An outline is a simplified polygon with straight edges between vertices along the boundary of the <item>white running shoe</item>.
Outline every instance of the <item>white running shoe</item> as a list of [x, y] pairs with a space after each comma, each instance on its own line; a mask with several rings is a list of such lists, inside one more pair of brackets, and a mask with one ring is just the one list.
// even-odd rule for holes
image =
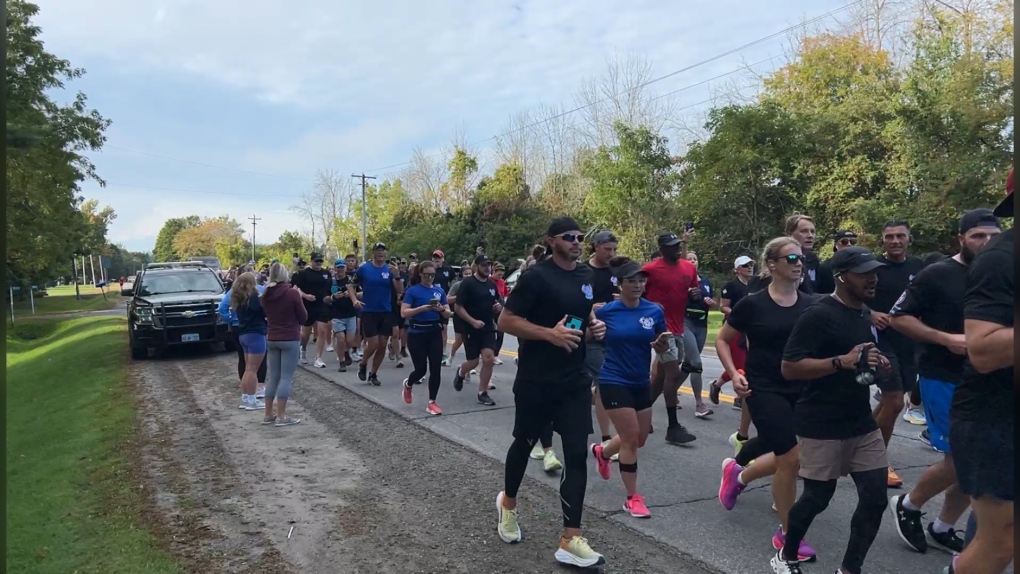
[[327, 353], [331, 353], [334, 352], [334, 348], [333, 345], [326, 345], [328, 346], [324, 349]]
[[324, 368], [326, 367], [326, 363], [321, 360], [321, 358], [316, 358], [313, 364], [314, 367], [319, 368]]
[[305, 349], [301, 349], [300, 354], [300, 360], [301, 364], [308, 364], [307, 355], [307, 353]]

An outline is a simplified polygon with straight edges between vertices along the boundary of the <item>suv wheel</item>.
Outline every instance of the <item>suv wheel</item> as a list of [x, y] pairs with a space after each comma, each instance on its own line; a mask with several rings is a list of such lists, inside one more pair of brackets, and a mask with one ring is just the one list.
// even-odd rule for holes
[[148, 348], [143, 347], [131, 346], [131, 358], [134, 360], [143, 360], [148, 358]]

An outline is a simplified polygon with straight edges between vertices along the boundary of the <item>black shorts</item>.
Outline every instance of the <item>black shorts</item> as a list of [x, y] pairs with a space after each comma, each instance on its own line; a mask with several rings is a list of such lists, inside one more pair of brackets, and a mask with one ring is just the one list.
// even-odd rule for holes
[[577, 437], [579, 435], [585, 437], [593, 433], [591, 399], [590, 378], [580, 372], [577, 382], [565, 384], [561, 381], [550, 382], [546, 381], [522, 382], [516, 381], [513, 388], [515, 404], [515, 417], [513, 437], [526, 440], [537, 441], [550, 424], [555, 432], [563, 436]]
[[794, 426], [794, 409], [800, 394], [788, 393], [790, 394], [758, 390], [753, 390], [744, 400], [752, 421], [757, 431], [757, 435], [764, 452], [771, 452], [778, 456], [786, 454], [798, 445], [798, 440]]
[[317, 305], [308, 305], [304, 305], [308, 315], [306, 321], [301, 325], [307, 327], [311, 326], [315, 323], [331, 323], [331, 316], [330, 309], [325, 304]]
[[407, 324], [405, 319], [401, 316], [399, 312], [393, 314], [393, 318], [392, 319], [391, 324], [394, 328], [403, 329], [407, 329]]
[[607, 410], [628, 408], [640, 411], [652, 408], [650, 385], [632, 385], [599, 383], [598, 388], [599, 394], [603, 407]]
[[469, 329], [469, 327], [464, 320], [455, 315], [452, 319], [454, 333], [463, 335], [465, 331]]
[[463, 339], [463, 345], [466, 361], [472, 361], [479, 358], [483, 349], [495, 350], [497, 345], [497, 334], [493, 331], [479, 331], [466, 326], [466, 328], [462, 335]]
[[361, 321], [362, 333], [365, 338], [370, 338], [380, 336], [392, 336], [393, 320], [392, 312], [362, 312]]
[[[910, 355], [915, 352], [913, 348], [899, 348], [895, 345], [885, 344], [881, 350], [891, 364], [890, 372], [884, 376], [880, 375], [876, 379], [876, 384], [882, 392], [913, 392], [918, 386], [918, 373], [915, 358]], [[907, 360], [900, 360], [906, 355]]]
[[1014, 460], [1015, 444], [1013, 418], [1003, 418], [980, 422], [962, 421], [950, 417], [949, 441], [959, 485], [962, 491], [973, 498], [990, 497], [1000, 500], [1012, 502], [1014, 498], [1015, 480], [1015, 467]]

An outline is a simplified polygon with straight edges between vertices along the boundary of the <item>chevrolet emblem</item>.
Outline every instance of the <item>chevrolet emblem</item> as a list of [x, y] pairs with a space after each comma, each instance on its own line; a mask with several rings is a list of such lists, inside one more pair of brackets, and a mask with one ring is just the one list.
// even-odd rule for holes
[[196, 315], [195, 314], [194, 312], [189, 310], [182, 313], [183, 318], [192, 318]]

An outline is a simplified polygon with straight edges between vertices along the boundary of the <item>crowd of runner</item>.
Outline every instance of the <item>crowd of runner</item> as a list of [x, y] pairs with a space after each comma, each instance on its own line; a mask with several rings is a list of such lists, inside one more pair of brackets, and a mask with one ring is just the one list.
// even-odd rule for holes
[[[889, 221], [880, 231], [881, 253], [859, 247], [854, 232], [835, 231], [833, 256], [822, 262], [814, 250], [817, 228], [810, 217], [796, 213], [786, 221], [786, 234], [767, 242], [758, 258], [742, 255], [733, 262], [733, 278], [719, 290], [697, 272], [698, 256], [686, 248], [694, 230], [657, 236], [658, 252], [644, 263], [617, 255], [618, 238], [608, 230], [586, 236], [575, 219], [555, 219], [510, 291], [502, 277], [506, 268], [480, 251], [457, 272], [438, 249], [427, 259], [391, 257], [384, 243], [376, 243], [365, 263], [352, 254], [328, 264], [320, 252], [260, 270], [240, 269], [220, 307], [236, 336], [242, 409], [263, 412], [263, 424], [287, 426], [299, 423], [285, 412], [298, 362], [325, 369], [333, 359], [340, 373], [357, 364], [358, 379], [380, 387], [379, 368], [388, 359], [399, 369], [408, 357], [413, 367], [398, 389], [407, 404], [414, 404], [415, 387], [427, 381], [426, 413], [439, 416], [443, 366], [452, 366], [455, 393], [477, 375], [476, 401], [494, 407], [492, 375], [506, 333], [520, 341], [513, 393], [515, 412], [513, 441], [506, 454], [505, 485], [495, 498], [498, 537], [509, 544], [522, 541], [516, 503], [529, 458], [542, 460], [547, 472], [559, 471], [563, 529], [555, 559], [582, 568], [606, 563], [581, 534], [589, 455], [598, 476], [609, 481], [615, 466], [624, 487], [623, 509], [637, 519], [651, 516], [638, 484], [638, 453], [653, 432], [651, 410], [661, 394], [667, 415], [664, 441], [681, 446], [697, 439], [678, 419], [678, 390], [689, 378], [698, 419], [712, 416], [724, 384], [732, 385], [742, 420], [729, 440], [735, 455], [722, 461], [718, 501], [732, 511], [748, 483], [768, 478], [779, 525], [770, 540], [776, 553], [762, 558], [774, 574], [799, 574], [817, 553], [806, 541], [813, 519], [828, 508], [840, 477], [852, 478], [859, 500], [849, 523], [849, 539], [837, 573], [860, 574], [888, 507], [901, 540], [917, 553], [934, 545], [954, 553], [945, 573], [996, 574], [1005, 571], [1013, 558], [1013, 228], [1004, 230], [999, 218], [1012, 218], [1012, 170], [1006, 199], [995, 210], [976, 209], [961, 215], [956, 254], [911, 255], [911, 231], [907, 221]], [[899, 416], [910, 424], [927, 425], [920, 437], [942, 456], [909, 491], [887, 499], [887, 489], [903, 486], [888, 462], [887, 447]], [[709, 384], [703, 401], [702, 351], [711, 342], [726, 374]], [[945, 499], [935, 521], [923, 525], [923, 505], [942, 492]], [[708, 341], [708, 314], [719, 309], [725, 320], [714, 341]], [[965, 540], [956, 526], [968, 508], [972, 509]], [[601, 440], [590, 445], [593, 404]], [[562, 463], [553, 450], [552, 433], [561, 435]], [[447, 354], [447, 331], [452, 321], [456, 339]], [[464, 361], [453, 360], [463, 346]]]

